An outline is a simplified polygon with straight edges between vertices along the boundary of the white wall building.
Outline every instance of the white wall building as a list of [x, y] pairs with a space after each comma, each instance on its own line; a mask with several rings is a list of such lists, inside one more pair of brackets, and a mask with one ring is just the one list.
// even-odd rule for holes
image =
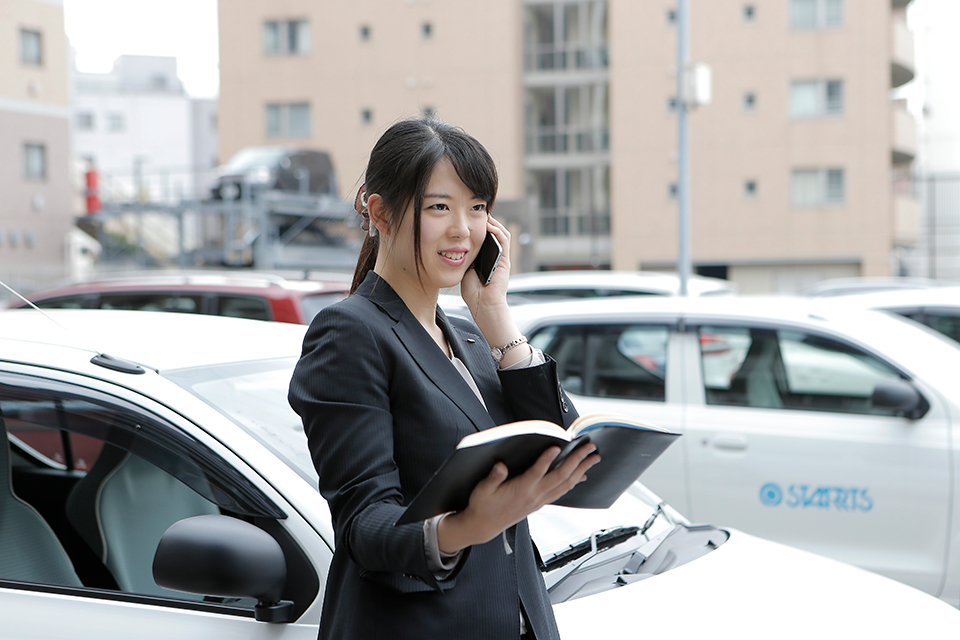
[[129, 202], [138, 199], [142, 202], [171, 204], [201, 196], [212, 179], [217, 156], [216, 101], [211, 99], [193, 99], [185, 93], [178, 75], [175, 57], [137, 56], [120, 56], [110, 74], [73, 73], [73, 155], [100, 170], [100, 198], [105, 202]]

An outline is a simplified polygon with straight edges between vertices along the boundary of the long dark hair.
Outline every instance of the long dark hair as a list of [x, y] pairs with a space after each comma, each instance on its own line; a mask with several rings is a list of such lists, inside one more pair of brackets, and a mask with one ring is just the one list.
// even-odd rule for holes
[[[459, 127], [431, 119], [410, 119], [400, 121], [391, 126], [379, 139], [371, 152], [365, 175], [365, 184], [361, 188], [367, 195], [378, 194], [383, 200], [389, 226], [394, 229], [398, 228], [411, 202], [413, 202], [415, 259], [418, 275], [423, 265], [420, 242], [421, 209], [425, 191], [433, 170], [444, 157], [449, 159], [459, 177], [477, 198], [486, 201], [488, 211], [492, 212], [498, 187], [498, 176], [492, 157], [478, 141]], [[376, 264], [380, 234], [367, 236], [361, 249], [352, 284], [352, 294]]]

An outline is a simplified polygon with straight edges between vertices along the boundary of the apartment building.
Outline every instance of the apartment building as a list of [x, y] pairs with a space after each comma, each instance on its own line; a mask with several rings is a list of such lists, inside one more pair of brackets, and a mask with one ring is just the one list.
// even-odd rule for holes
[[[513, 223], [524, 269], [564, 268], [673, 269], [677, 259], [676, 6], [672, 0], [487, 0], [366, 0], [362, 2], [233, 0], [220, 3], [221, 73], [221, 156], [247, 145], [282, 142], [324, 149], [332, 153], [346, 198], [360, 180], [366, 156], [378, 135], [397, 118], [428, 112], [464, 127], [490, 148], [501, 169], [503, 214]], [[898, 273], [900, 253], [916, 243], [919, 208], [909, 190], [895, 190], [896, 176], [907, 177], [916, 151], [915, 122], [890, 92], [913, 78], [913, 41], [904, 17], [909, 0], [689, 0], [691, 58], [712, 67], [713, 101], [690, 112], [691, 253], [695, 271], [730, 278], [745, 292], [789, 292], [826, 277]]]
[[61, 0], [4, 0], [0, 16], [0, 112], [0, 227], [0, 277], [10, 285], [26, 290], [64, 276], [67, 263], [67, 239], [74, 228], [69, 171], [69, 103], [67, 38], [64, 29], [64, 13]]

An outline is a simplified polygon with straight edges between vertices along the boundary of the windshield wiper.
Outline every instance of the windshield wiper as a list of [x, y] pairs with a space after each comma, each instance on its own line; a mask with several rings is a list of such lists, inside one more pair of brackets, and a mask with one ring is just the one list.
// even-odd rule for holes
[[[601, 530], [593, 534], [589, 538], [554, 555], [544, 563], [543, 571], [548, 572], [566, 565], [592, 553], [597, 553], [615, 546], [642, 532], [637, 526], [621, 527], [610, 530]], [[649, 519], [643, 526], [647, 527], [652, 523]]]
[[663, 512], [663, 502], [659, 502], [657, 505], [655, 510], [640, 529], [639, 532], [640, 535], [644, 535], [650, 528], [654, 523], [659, 515]]

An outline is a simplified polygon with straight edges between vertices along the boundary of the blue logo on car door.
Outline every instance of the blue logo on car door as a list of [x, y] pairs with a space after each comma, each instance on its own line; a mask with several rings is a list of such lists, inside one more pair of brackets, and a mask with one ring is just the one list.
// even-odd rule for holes
[[792, 484], [788, 486], [786, 492], [776, 483], [766, 483], [760, 489], [759, 496], [761, 503], [766, 506], [776, 507], [782, 504], [790, 508], [817, 508], [823, 510], [835, 510], [843, 512], [870, 512], [875, 504], [867, 488], [851, 487], [825, 486], [812, 487], [808, 485]]

